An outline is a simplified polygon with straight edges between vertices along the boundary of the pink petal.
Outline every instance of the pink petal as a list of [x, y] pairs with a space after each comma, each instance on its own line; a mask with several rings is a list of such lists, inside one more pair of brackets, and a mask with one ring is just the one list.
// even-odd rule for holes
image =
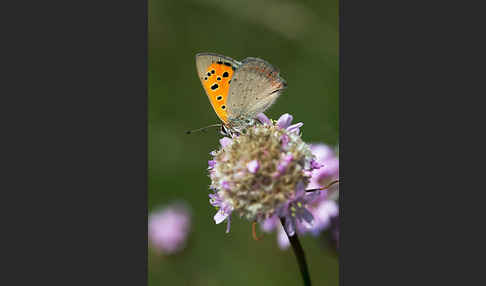
[[291, 115], [287, 113], [285, 114], [284, 114], [279, 118], [277, 122], [277, 126], [283, 129], [285, 129], [290, 126], [291, 123], [293, 119], [292, 115]]
[[224, 148], [233, 142], [232, 141], [231, 139], [227, 137], [223, 137], [223, 138], [219, 140], [220, 144], [221, 144], [222, 148]]
[[279, 248], [283, 250], [287, 249], [290, 245], [290, 242], [287, 236], [287, 235], [282, 227], [279, 227], [278, 233], [277, 236], [277, 240]]
[[259, 113], [256, 117], [262, 124], [265, 124], [270, 125], [271, 123], [270, 119], [264, 114], [263, 113]]
[[215, 223], [218, 224], [222, 222], [227, 218], [229, 214], [225, 213], [222, 209], [219, 209], [219, 210], [214, 217]]
[[251, 162], [247, 163], [247, 168], [249, 172], [254, 174], [258, 171], [259, 167], [259, 163], [258, 160], [252, 160]]

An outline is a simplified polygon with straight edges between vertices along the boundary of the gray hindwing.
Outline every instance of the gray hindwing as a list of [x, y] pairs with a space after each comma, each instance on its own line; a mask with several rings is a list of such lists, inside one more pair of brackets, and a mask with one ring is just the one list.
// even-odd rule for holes
[[246, 58], [241, 63], [231, 80], [227, 102], [228, 107], [227, 111], [229, 121], [233, 121], [239, 118], [253, 118], [258, 114], [265, 111], [278, 97], [282, 90], [286, 88], [286, 83], [284, 79], [280, 77], [279, 70], [264, 60], [257, 58]]

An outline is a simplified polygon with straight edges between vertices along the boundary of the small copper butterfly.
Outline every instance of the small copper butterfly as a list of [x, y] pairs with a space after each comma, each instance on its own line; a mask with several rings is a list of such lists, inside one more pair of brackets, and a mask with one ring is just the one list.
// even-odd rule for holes
[[287, 86], [286, 81], [280, 77], [278, 69], [262, 59], [250, 57], [246, 58], [240, 62], [229, 57], [212, 53], [198, 53], [196, 56], [196, 65], [199, 78], [213, 108], [217, 115], [223, 123], [222, 126], [226, 134], [241, 133], [242, 130], [248, 126], [254, 124], [254, 119], [259, 113], [263, 112], [273, 104], [280, 94]]

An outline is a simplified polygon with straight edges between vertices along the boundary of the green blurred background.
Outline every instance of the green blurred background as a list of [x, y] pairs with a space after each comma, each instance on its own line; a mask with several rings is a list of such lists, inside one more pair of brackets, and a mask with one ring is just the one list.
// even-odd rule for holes
[[[261, 241], [253, 241], [251, 234], [251, 223], [234, 215], [230, 234], [225, 234], [225, 223], [215, 226], [213, 218], [216, 211], [208, 202], [210, 180], [207, 175], [207, 162], [210, 158], [209, 152], [217, 148], [220, 136], [217, 129], [211, 129], [206, 133], [186, 135], [186, 130], [220, 122], [212, 109], [197, 76], [194, 58], [197, 52], [215, 52], [240, 60], [246, 57], [259, 57], [279, 68], [282, 76], [288, 82], [288, 88], [265, 114], [274, 119], [287, 112], [294, 116], [294, 122], [303, 122], [303, 139], [307, 142], [323, 142], [334, 146], [338, 144], [339, 117], [338, 110], [338, 0], [310, 1], [297, 1], [175, 0], [149, 0], [148, 34], [149, 38], [148, 129], [148, 180], [149, 184], [148, 203], [149, 211], [177, 200], [184, 200], [192, 207], [192, 228], [186, 249], [177, 255], [167, 256], [158, 255], [149, 249], [149, 285], [301, 285], [302, 282], [292, 250], [281, 251], [277, 246], [275, 233], [265, 235]], [[304, 236], [301, 241], [307, 256], [313, 285], [338, 285], [338, 259], [324, 243], [310, 236]]]

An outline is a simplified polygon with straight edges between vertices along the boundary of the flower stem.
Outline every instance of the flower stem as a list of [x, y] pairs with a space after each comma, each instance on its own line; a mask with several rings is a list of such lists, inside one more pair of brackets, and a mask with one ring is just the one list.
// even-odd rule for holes
[[305, 257], [305, 254], [301, 245], [299, 241], [297, 233], [294, 233], [294, 235], [290, 237], [285, 228], [285, 218], [281, 218], [281, 222], [284, 229], [286, 233], [297, 259], [297, 260], [304, 283], [305, 286], [311, 286], [311, 282], [309, 273]]

